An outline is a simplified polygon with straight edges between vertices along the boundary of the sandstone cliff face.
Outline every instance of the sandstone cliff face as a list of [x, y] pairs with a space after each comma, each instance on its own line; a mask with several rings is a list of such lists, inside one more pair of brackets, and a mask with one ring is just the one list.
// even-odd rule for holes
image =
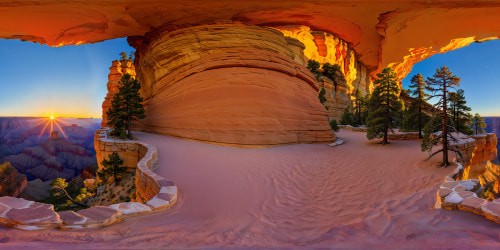
[[339, 65], [345, 77], [347, 85], [334, 87], [330, 79], [324, 77], [318, 83], [318, 88], [325, 88], [327, 101], [324, 104], [328, 111], [329, 115], [329, 119], [334, 119], [338, 121], [346, 106], [353, 104], [354, 99], [354, 95], [358, 89], [363, 96], [372, 91], [374, 86], [370, 75], [365, 66], [359, 62], [354, 50], [346, 42], [331, 34], [321, 31], [312, 31], [309, 27], [303, 26], [290, 26], [274, 27], [281, 31], [285, 36], [294, 38], [305, 44], [304, 53], [306, 60], [313, 60], [317, 61], [321, 64], [329, 63]]
[[8, 196], [17, 197], [23, 192], [27, 185], [27, 179], [25, 175], [18, 173], [16, 169], [7, 162], [7, 163], [0, 164], [0, 196]]
[[[492, 175], [488, 174], [488, 169], [492, 170], [497, 169], [489, 162], [497, 157], [497, 147], [496, 147], [498, 140], [496, 134], [492, 133], [487, 134], [474, 136], [475, 142], [475, 147], [469, 162], [464, 169], [462, 177], [463, 180], [470, 179], [476, 179], [482, 175], [491, 176], [495, 176], [494, 174]], [[486, 184], [483, 177], [482, 185]], [[488, 178], [485, 178], [489, 180], [488, 182], [493, 181]]]
[[223, 144], [242, 145], [270, 145], [292, 143], [328, 142], [334, 140], [333, 133], [328, 124], [328, 114], [318, 101], [316, 81], [312, 75], [303, 65], [302, 45], [296, 41], [285, 37], [278, 31], [272, 29], [238, 24], [219, 24], [191, 27], [163, 33], [149, 38], [130, 41], [137, 48], [135, 64], [140, 65], [137, 76], [142, 85], [141, 94], [145, 99], [146, 119], [138, 122], [136, 128], [158, 133]]
[[358, 61], [365, 65], [372, 76], [389, 64], [396, 68], [401, 79], [410, 71], [412, 65], [436, 53], [441, 53], [464, 46], [472, 42], [498, 38], [500, 34], [498, 26], [500, 22], [500, 1], [461, 1], [457, 0], [445, 1], [384, 1], [380, 0], [343, 2], [319, 0], [259, 1], [247, 1], [217, 0], [201, 3], [197, 0], [173, 1], [156, 1], [128, 0], [107, 2], [93, 1], [80, 1], [64, 2], [57, 0], [43, 1], [6, 1], [0, 3], [0, 38], [21, 39], [57, 46], [95, 42], [113, 38], [129, 36], [142, 36], [146, 33], [164, 27], [174, 29], [203, 24], [237, 21], [258, 26], [279, 27], [286, 25], [307, 26], [314, 30], [332, 34], [348, 43], [358, 56]]
[[136, 74], [135, 68], [131, 60], [114, 60], [110, 68], [110, 72], [108, 75], [107, 89], [108, 91], [104, 101], [102, 104], [102, 118], [101, 127], [108, 127], [107, 120], [107, 112], [111, 106], [113, 97], [118, 91], [119, 83], [123, 75], [128, 74], [135, 78]]

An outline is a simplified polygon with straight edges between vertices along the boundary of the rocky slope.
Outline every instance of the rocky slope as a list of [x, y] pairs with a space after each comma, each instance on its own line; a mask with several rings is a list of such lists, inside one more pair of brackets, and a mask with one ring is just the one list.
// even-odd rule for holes
[[25, 189], [27, 185], [27, 180], [25, 175], [19, 174], [15, 168], [11, 166], [11, 164], [7, 162], [7, 163], [0, 164], [0, 196], [7, 196], [18, 197]]
[[58, 139], [50, 139], [40, 145], [23, 148], [22, 153], [5, 157], [4, 157], [3, 161], [9, 162], [20, 172], [28, 174], [31, 179], [40, 179], [44, 181], [54, 179], [59, 177], [66, 178], [70, 178], [79, 175], [84, 168], [90, 165], [95, 165], [96, 161], [93, 153], [81, 146], [69, 142], [64, 139], [60, 138]]

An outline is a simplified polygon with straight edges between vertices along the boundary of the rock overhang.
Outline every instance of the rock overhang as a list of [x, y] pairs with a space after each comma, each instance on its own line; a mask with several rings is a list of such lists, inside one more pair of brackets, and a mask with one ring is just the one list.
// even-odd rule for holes
[[74, 1], [70, 3], [53, 0], [44, 1], [0, 1], [0, 38], [26, 40], [56, 46], [72, 45], [97, 42], [120, 37], [142, 36], [151, 31], [222, 22], [239, 22], [261, 26], [278, 27], [289, 25], [300, 25], [309, 27], [315, 31], [322, 31], [335, 35], [348, 43], [354, 49], [359, 61], [365, 65], [372, 75], [388, 65], [394, 67], [401, 79], [411, 70], [412, 65], [436, 53], [442, 53], [465, 46], [473, 42], [499, 38], [500, 31], [500, 3], [493, 1], [391, 1], [313, 1], [307, 0], [275, 1], [270, 2], [217, 0], [203, 3], [193, 0], [177, 2], [127, 0], [99, 2]]

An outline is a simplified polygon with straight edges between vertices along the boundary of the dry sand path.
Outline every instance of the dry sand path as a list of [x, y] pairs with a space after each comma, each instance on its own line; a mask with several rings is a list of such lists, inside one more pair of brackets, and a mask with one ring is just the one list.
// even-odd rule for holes
[[103, 248], [221, 248], [272, 247], [281, 248], [307, 247], [311, 248], [396, 249], [450, 248], [463, 249], [477, 248], [488, 249], [500, 249], [500, 226], [475, 215], [457, 211], [447, 211], [433, 209], [437, 187], [452, 169], [436, 168], [437, 161], [424, 161], [426, 154], [419, 152], [419, 141], [396, 141], [389, 145], [383, 146], [365, 140], [365, 134], [342, 131], [337, 134], [345, 140], [345, 145], [331, 148], [323, 144], [281, 146], [263, 149], [248, 149], [225, 147], [146, 133], [136, 133], [140, 140], [155, 145], [159, 152], [159, 167], [155, 172], [176, 182], [179, 188], [180, 198], [177, 204], [167, 211], [127, 219], [117, 224], [101, 229], [67, 231], [49, 230], [29, 232], [0, 228], [0, 248], [25, 246], [42, 248], [53, 247], [80, 249]]

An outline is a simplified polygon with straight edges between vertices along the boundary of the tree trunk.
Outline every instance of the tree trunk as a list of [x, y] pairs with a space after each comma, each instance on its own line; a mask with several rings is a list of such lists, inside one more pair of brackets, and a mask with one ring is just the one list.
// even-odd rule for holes
[[448, 143], [447, 136], [448, 138], [447, 118], [447, 90], [446, 81], [447, 80], [443, 79], [443, 113], [442, 134], [443, 154], [443, 166], [446, 167], [449, 165], [448, 156]]
[[384, 127], [384, 132], [383, 145], [388, 144], [388, 130], [391, 122], [390, 107], [390, 90], [389, 83], [387, 83], [386, 90], [386, 123]]
[[422, 104], [420, 100], [419, 102], [421, 103], [419, 103], [418, 116], [419, 121], [418, 122], [418, 133], [419, 131], [418, 135], [421, 140], [423, 138], [422, 133], [422, 115], [421, 108]]

